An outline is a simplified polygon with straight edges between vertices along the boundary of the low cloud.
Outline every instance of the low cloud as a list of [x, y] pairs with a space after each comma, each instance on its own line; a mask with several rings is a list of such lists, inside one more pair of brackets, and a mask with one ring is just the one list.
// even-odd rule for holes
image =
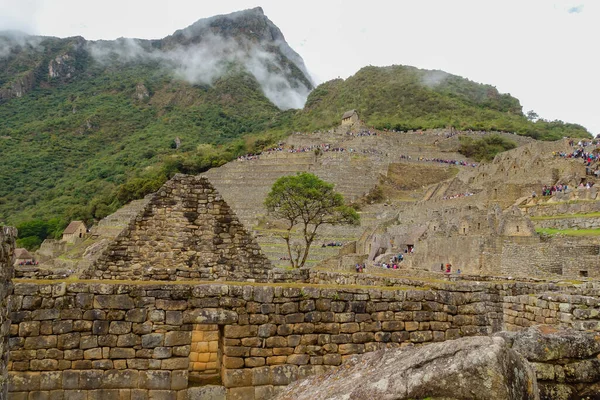
[[0, 59], [8, 57], [13, 51], [20, 49], [25, 49], [31, 51], [43, 51], [44, 49], [41, 43], [44, 38], [37, 36], [31, 36], [19, 31], [0, 31]]
[[425, 71], [421, 78], [421, 83], [428, 87], [433, 88], [439, 85], [445, 81], [445, 80], [451, 75], [443, 71], [437, 70], [430, 71]]
[[575, 6], [568, 9], [568, 13], [572, 14], [577, 13], [581, 13], [583, 10], [583, 4], [580, 5], [576, 6]]
[[[109, 64], [114, 61], [127, 62], [134, 62], [155, 61], [172, 71], [175, 77], [182, 79], [192, 84], [204, 84], [211, 85], [218, 79], [237, 66], [242, 66], [257, 79], [266, 97], [281, 109], [302, 108], [310, 91], [301, 81], [291, 78], [291, 71], [279, 61], [276, 55], [265, 50], [260, 44], [223, 38], [215, 35], [206, 35], [199, 44], [178, 47], [164, 51], [153, 49], [148, 41], [133, 39], [119, 39], [113, 42], [104, 41], [90, 42], [89, 49], [93, 57], [100, 63]], [[292, 59], [301, 71], [306, 74], [304, 65], [298, 65], [297, 61]]]

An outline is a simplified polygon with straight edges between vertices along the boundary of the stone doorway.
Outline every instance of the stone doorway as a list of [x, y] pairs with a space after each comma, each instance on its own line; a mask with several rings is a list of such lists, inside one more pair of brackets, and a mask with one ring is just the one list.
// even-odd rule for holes
[[221, 379], [220, 373], [222, 356], [221, 351], [221, 340], [222, 336], [218, 324], [194, 324], [192, 334], [191, 348], [189, 357], [190, 361], [189, 366], [189, 382], [190, 386], [213, 385], [221, 385]]

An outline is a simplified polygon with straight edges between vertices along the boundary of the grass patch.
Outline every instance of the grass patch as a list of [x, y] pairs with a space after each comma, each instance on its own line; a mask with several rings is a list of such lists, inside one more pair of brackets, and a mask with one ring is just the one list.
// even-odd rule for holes
[[578, 237], [591, 236], [600, 236], [600, 229], [566, 229], [544, 228], [537, 228], [536, 231], [538, 234], [542, 234], [551, 236], [558, 235]]

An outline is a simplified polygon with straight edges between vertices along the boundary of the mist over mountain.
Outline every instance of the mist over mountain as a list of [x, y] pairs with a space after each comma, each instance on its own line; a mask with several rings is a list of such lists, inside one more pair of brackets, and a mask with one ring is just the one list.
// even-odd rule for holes
[[[172, 73], [173, 77], [195, 85], [213, 85], [217, 79], [234, 72], [245, 72], [251, 74], [258, 82], [265, 96], [280, 109], [302, 108], [309, 93], [313, 88], [313, 83], [300, 56], [289, 46], [280, 30], [267, 18], [260, 7], [253, 9], [202, 19], [190, 26], [160, 40], [148, 40], [121, 38], [114, 41], [87, 41], [82, 38], [59, 39], [30, 36], [13, 32], [0, 34], [0, 66], [19, 60], [23, 52], [36, 53], [39, 57], [30, 57], [32, 68], [42, 67], [43, 57], [47, 58], [50, 78], [73, 78], [77, 72], [86, 72], [92, 63], [106, 68], [127, 64], [151, 63]], [[17, 84], [18, 90], [3, 88], [4, 98], [18, 97], [35, 86], [36, 82], [27, 80]], [[10, 85], [10, 79], [7, 75], [2, 83]]]

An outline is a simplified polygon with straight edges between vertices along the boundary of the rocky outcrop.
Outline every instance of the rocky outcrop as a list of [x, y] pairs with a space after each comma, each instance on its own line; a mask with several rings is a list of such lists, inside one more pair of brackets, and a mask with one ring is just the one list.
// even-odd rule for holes
[[537, 384], [533, 368], [517, 353], [507, 347], [502, 338], [471, 337], [415, 348], [393, 349], [382, 350], [351, 359], [335, 371], [294, 383], [278, 396], [277, 400], [356, 399], [419, 399], [431, 397], [437, 399], [484, 399], [488, 400], [527, 399], [538, 399]]
[[593, 398], [599, 398], [600, 394], [600, 334], [592, 332], [583, 332], [572, 330], [561, 330], [548, 326], [537, 326], [521, 332], [501, 332], [496, 335], [503, 337], [509, 346], [528, 360], [536, 370], [536, 375], [540, 392], [540, 400], [563, 400]]
[[35, 82], [35, 75], [31, 70], [17, 77], [9, 83], [0, 89], [0, 101], [4, 100], [8, 100], [13, 98], [17, 98], [21, 97], [26, 94], [34, 88]]

